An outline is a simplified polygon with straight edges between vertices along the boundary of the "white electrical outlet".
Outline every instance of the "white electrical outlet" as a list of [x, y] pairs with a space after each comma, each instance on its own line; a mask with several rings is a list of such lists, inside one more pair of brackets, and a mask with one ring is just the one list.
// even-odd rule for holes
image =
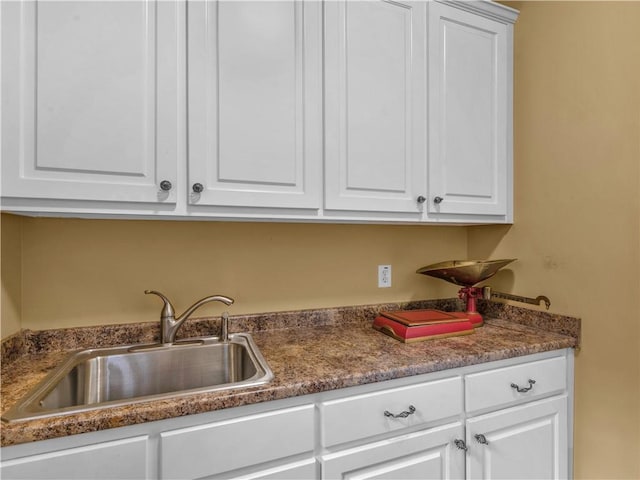
[[391, 275], [392, 273], [391, 269], [391, 265], [378, 265], [378, 288], [384, 288], [391, 287], [392, 281]]

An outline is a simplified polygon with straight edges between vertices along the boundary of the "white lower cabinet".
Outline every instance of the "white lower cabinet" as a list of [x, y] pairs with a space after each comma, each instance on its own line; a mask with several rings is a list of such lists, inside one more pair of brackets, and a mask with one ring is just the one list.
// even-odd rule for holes
[[160, 479], [200, 478], [207, 477], [300, 454], [311, 456], [314, 448], [314, 405], [303, 406], [240, 417], [213, 423], [164, 432], [160, 434]]
[[147, 459], [148, 437], [144, 436], [135, 437], [49, 452], [5, 461], [4, 448], [2, 455], [3, 459], [0, 470], [0, 478], [7, 480], [12, 479], [141, 479], [148, 478]]
[[468, 479], [487, 479], [562, 479], [568, 477], [567, 440], [568, 433], [567, 396], [564, 395], [484, 415], [467, 420], [467, 443], [469, 447]]
[[558, 479], [571, 477], [573, 377], [573, 350], [567, 349], [325, 392], [241, 407], [1, 448], [0, 477], [4, 479], [87, 479], [114, 478], [185, 479], [208, 478], [279, 479], [511, 479]]
[[344, 450], [337, 453], [325, 455], [322, 460], [322, 479], [329, 479], [444, 479], [459, 479], [464, 477], [464, 452], [458, 450], [452, 440], [464, 437], [464, 429], [461, 423], [457, 422], [444, 426], [412, 433]]

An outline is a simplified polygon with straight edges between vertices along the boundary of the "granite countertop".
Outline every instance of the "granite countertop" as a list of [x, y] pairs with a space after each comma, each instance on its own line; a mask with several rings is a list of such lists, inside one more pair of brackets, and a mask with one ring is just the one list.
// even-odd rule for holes
[[[1, 424], [1, 445], [5, 446], [129, 425], [314, 393], [558, 349], [578, 347], [580, 322], [577, 318], [559, 316], [515, 307], [487, 305], [485, 325], [469, 335], [404, 344], [374, 330], [370, 324], [378, 311], [408, 308], [436, 308], [453, 310], [457, 305], [454, 300], [341, 308], [318, 311], [289, 312], [232, 318], [233, 331], [249, 331], [276, 377], [270, 384], [222, 392], [203, 393], [33, 420]], [[145, 330], [145, 323], [126, 327], [118, 326], [23, 333], [13, 346], [3, 344], [2, 383], [2, 412], [11, 407], [57, 365], [72, 349], [120, 343], [141, 343], [151, 341], [158, 332]], [[217, 333], [218, 319], [204, 319], [185, 326], [183, 336], [194, 336]], [[31, 344], [26, 353], [12, 354], [11, 349], [25, 349], [25, 344]], [[135, 332], [137, 342], [122, 332]]]

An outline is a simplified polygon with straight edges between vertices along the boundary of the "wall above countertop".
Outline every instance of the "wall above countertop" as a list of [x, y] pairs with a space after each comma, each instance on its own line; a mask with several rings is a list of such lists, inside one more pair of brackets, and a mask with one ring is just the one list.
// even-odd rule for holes
[[[465, 228], [426, 226], [215, 222], [186, 222], [34, 218], [2, 214], [2, 247], [9, 246], [8, 237], [21, 234], [19, 268], [10, 271], [11, 259], [2, 259], [2, 289], [15, 289], [21, 296], [19, 325], [10, 323], [9, 302], [2, 304], [2, 336], [6, 337], [20, 328], [35, 330], [154, 321], [159, 320], [161, 304], [143, 293], [145, 289], [159, 290], [169, 297], [179, 312], [198, 299], [211, 294], [224, 294], [237, 300], [228, 310], [232, 315], [396, 301], [454, 296], [456, 288], [438, 280], [414, 273], [422, 265], [444, 259], [465, 258], [467, 248]], [[393, 265], [392, 287], [378, 288], [378, 265]], [[202, 316], [218, 315], [224, 310], [213, 305], [206, 305], [197, 313]]]

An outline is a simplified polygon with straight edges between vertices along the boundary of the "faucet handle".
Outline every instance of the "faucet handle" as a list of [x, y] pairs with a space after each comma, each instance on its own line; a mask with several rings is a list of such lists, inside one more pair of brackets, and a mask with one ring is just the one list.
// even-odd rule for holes
[[145, 290], [144, 293], [147, 294], [152, 294], [156, 295], [162, 299], [164, 303], [161, 313], [161, 317], [170, 318], [175, 318], [175, 312], [173, 306], [167, 297], [161, 293], [157, 291], [151, 290]]

